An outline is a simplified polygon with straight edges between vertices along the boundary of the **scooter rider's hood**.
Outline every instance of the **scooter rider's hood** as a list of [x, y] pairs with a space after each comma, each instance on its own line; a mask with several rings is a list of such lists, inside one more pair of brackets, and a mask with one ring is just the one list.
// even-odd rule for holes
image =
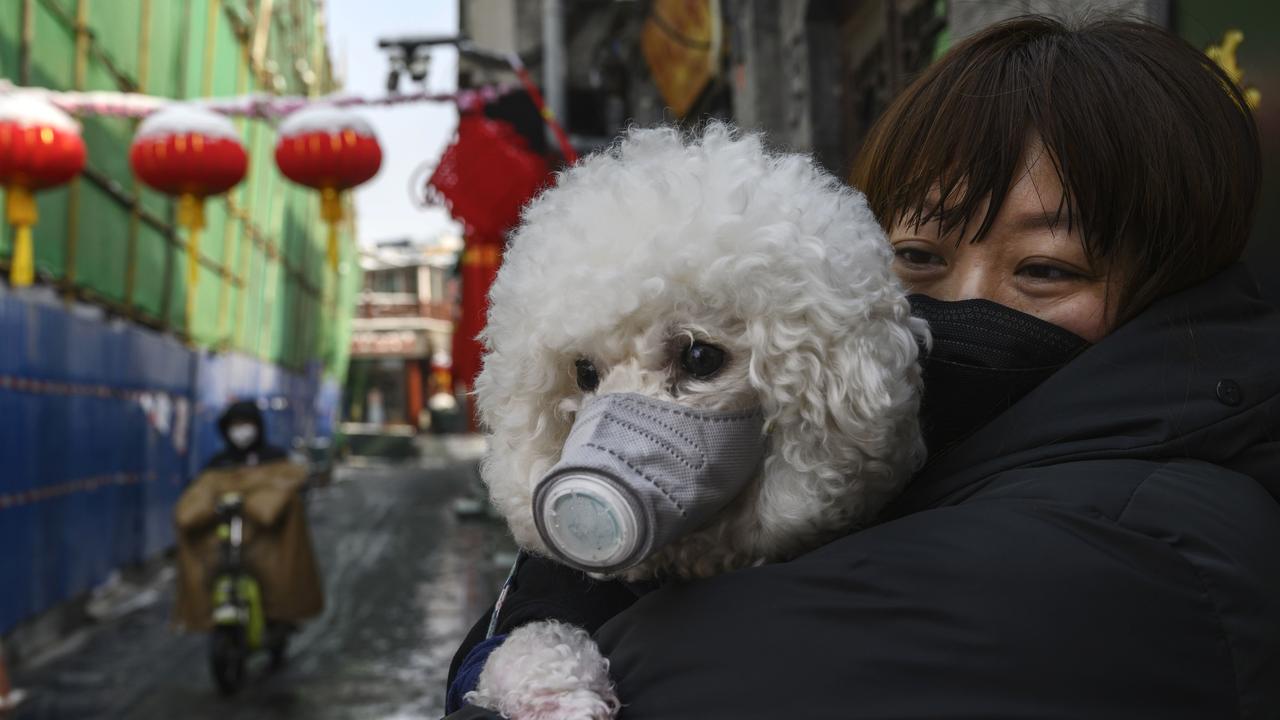
[[[259, 452], [266, 443], [265, 423], [262, 414], [257, 404], [249, 399], [232, 403], [224, 412], [217, 422], [220, 434], [228, 448], [233, 448], [244, 453]], [[234, 445], [228, 435], [228, 431], [231, 426], [240, 423], [251, 423], [258, 429], [257, 436], [252, 445], [241, 450]]]

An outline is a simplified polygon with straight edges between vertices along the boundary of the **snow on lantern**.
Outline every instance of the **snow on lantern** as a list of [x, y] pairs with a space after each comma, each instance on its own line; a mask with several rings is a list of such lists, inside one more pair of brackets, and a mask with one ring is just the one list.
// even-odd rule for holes
[[38, 214], [33, 192], [68, 182], [81, 171], [86, 161], [86, 151], [77, 122], [53, 105], [34, 95], [15, 94], [0, 97], [0, 182], [6, 189], [6, 218], [15, 229], [10, 275], [11, 285], [15, 287], [29, 286], [34, 280], [34, 253], [31, 228], [37, 220]]
[[130, 151], [130, 164], [136, 176], [154, 190], [179, 197], [177, 223], [187, 231], [187, 329], [191, 327], [196, 285], [198, 280], [200, 232], [205, 225], [204, 199], [228, 191], [243, 179], [247, 171], [247, 156], [232, 121], [210, 110], [191, 105], [175, 104], [150, 115], [140, 124]]
[[344, 217], [341, 193], [366, 182], [378, 172], [382, 158], [382, 152], [371, 126], [354, 112], [335, 106], [317, 105], [301, 109], [289, 115], [279, 127], [275, 158], [280, 171], [293, 182], [319, 190], [321, 194], [321, 215], [328, 225], [328, 258], [331, 269], [337, 270], [339, 255], [337, 227]]

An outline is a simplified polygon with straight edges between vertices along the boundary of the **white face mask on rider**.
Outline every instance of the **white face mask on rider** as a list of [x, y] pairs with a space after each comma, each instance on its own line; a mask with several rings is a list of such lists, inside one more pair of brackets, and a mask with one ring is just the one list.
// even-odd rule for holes
[[237, 423], [230, 425], [227, 429], [227, 438], [232, 445], [241, 450], [247, 449], [251, 447], [256, 443], [259, 433], [258, 427], [254, 424], [250, 423]]

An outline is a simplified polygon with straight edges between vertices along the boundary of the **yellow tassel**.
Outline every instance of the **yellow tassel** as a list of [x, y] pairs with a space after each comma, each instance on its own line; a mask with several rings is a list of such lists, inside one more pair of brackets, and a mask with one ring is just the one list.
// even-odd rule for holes
[[16, 231], [12, 256], [10, 282], [12, 287], [17, 288], [30, 286], [34, 281], [34, 255], [31, 226], [22, 225], [15, 228]]
[[193, 325], [199, 273], [200, 241], [200, 231], [205, 225], [203, 198], [189, 193], [180, 196], [177, 211], [177, 222], [188, 231], [187, 248], [187, 291], [185, 311], [185, 326], [189, 337], [194, 334]]
[[341, 194], [333, 188], [322, 188], [321, 193], [321, 215], [328, 225], [328, 260], [331, 271], [337, 272], [340, 256], [338, 233], [338, 225], [344, 218], [344, 211], [341, 201]]
[[13, 225], [15, 229], [10, 278], [11, 286], [17, 288], [29, 286], [34, 282], [34, 251], [31, 227], [37, 221], [38, 215], [37, 207], [32, 193], [25, 187], [13, 185], [8, 188], [6, 199], [6, 213], [8, 222]]
[[185, 325], [188, 335], [193, 335], [193, 327], [195, 304], [199, 274], [200, 228], [192, 228], [188, 230], [187, 251], [187, 289], [185, 315]]

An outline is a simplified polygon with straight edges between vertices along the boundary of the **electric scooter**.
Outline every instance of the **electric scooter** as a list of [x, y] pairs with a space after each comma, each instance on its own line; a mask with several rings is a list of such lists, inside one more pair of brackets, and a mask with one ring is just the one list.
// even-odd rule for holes
[[236, 693], [245, 684], [247, 660], [257, 650], [269, 651], [273, 669], [283, 666], [286, 656], [288, 637], [292, 629], [290, 625], [268, 622], [264, 615], [260, 584], [244, 563], [244, 530], [243, 497], [238, 493], [225, 493], [219, 500], [216, 508], [218, 520], [219, 559], [212, 585], [213, 630], [210, 640], [210, 667], [218, 689], [224, 696]]

